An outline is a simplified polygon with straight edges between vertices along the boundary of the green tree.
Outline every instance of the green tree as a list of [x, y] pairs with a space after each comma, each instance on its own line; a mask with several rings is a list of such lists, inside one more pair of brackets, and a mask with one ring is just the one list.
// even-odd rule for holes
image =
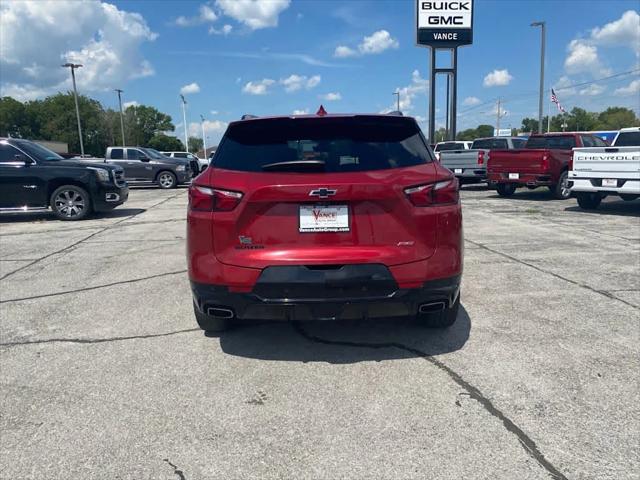
[[154, 107], [143, 105], [135, 105], [127, 108], [125, 112], [125, 128], [127, 144], [132, 145], [140, 145], [144, 146], [158, 133], [170, 131], [174, 131], [175, 127], [170, 116], [159, 111]]
[[476, 132], [476, 137], [474, 138], [490, 137], [494, 135], [494, 127], [490, 125], [482, 124], [477, 127]]
[[597, 119], [598, 129], [601, 130], [615, 130], [627, 127], [640, 126], [640, 121], [633, 111], [630, 109], [622, 107], [610, 107], [598, 115]]
[[477, 130], [473, 128], [469, 129], [468, 129], [458, 132], [456, 136], [456, 140], [465, 141], [469, 141], [473, 140], [478, 137], [477, 136]]
[[195, 153], [203, 149], [203, 141], [201, 138], [197, 137], [189, 137], [188, 140], [189, 146], [189, 150], [191, 153]]
[[178, 138], [160, 133], [151, 138], [147, 143], [146, 146], [153, 148], [160, 151], [184, 151], [184, 146]]
[[0, 136], [7, 136], [25, 138], [29, 138], [33, 137], [32, 124], [30, 113], [24, 104], [10, 97], [2, 97], [0, 100]]

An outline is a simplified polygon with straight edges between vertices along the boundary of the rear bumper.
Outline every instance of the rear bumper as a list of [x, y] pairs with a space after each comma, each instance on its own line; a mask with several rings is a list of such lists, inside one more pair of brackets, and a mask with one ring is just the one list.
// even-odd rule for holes
[[602, 187], [602, 178], [585, 178], [569, 177], [569, 183], [572, 193], [582, 192], [595, 193], [597, 192], [611, 194], [619, 194], [640, 195], [640, 180], [621, 179], [617, 179], [617, 187]]
[[[300, 296], [306, 298], [290, 298], [268, 299], [261, 296], [255, 290], [249, 293], [232, 292], [225, 286], [204, 284], [191, 282], [191, 288], [195, 304], [199, 311], [205, 313], [215, 311], [209, 309], [220, 309], [233, 312], [232, 319], [269, 320], [298, 320], [302, 321], [315, 320], [341, 320], [416, 316], [421, 305], [443, 303], [446, 308], [452, 306], [459, 294], [461, 275], [453, 277], [425, 282], [419, 288], [405, 289], [396, 289], [384, 295], [365, 297], [321, 298], [317, 292], [324, 286], [311, 284], [307, 285], [308, 294]], [[289, 286], [282, 284], [282, 293]]]
[[126, 185], [120, 187], [113, 185], [101, 185], [98, 186], [96, 193], [92, 197], [92, 202], [93, 210], [98, 212], [111, 210], [116, 207], [126, 202], [128, 198], [129, 190], [128, 186]]
[[489, 172], [487, 177], [489, 182], [493, 184], [502, 183], [506, 183], [515, 184], [521, 186], [549, 186], [556, 185], [550, 174], [538, 173], [527, 173], [509, 172], [511, 173], [519, 173], [519, 178], [515, 179], [511, 179], [508, 172]]
[[461, 168], [455, 167], [448, 167], [454, 174], [457, 178], [465, 180], [486, 180], [487, 176], [486, 168], [484, 169], [481, 167], [476, 166], [474, 167], [465, 167]]

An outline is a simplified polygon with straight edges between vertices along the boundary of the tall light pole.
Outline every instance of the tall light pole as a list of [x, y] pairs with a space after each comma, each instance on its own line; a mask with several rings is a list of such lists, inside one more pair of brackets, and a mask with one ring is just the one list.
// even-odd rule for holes
[[532, 28], [533, 27], [541, 26], [541, 52], [540, 75], [539, 100], [539, 126], [538, 133], [543, 133], [543, 110], [544, 88], [544, 67], [545, 57], [546, 21], [538, 21], [531, 23]]
[[200, 115], [201, 120], [202, 132], [203, 145], [204, 155], [203, 153], [205, 160], [207, 157], [206, 141], [205, 132], [205, 128], [204, 124], [205, 120], [203, 116], [204, 115]]
[[123, 117], [123, 111], [122, 107], [121, 94], [124, 91], [120, 89], [115, 89], [118, 95], [120, 114], [121, 131], [122, 135], [122, 144], [123, 148], [126, 145], [125, 138], [124, 122]]
[[75, 76], [75, 69], [82, 67], [83, 65], [79, 64], [67, 63], [61, 66], [65, 68], [70, 68], [71, 72], [74, 94], [75, 105], [79, 138], [80, 147], [81, 151], [81, 155], [84, 156], [84, 149], [82, 135], [80, 116], [79, 109]]
[[180, 94], [180, 95], [182, 102], [183, 116], [184, 128], [185, 148], [187, 152], [189, 151], [188, 142], [187, 124], [186, 117], [186, 106], [187, 102], [182, 94]]
[[395, 91], [397, 92], [392, 92], [394, 93], [392, 94], [397, 96], [397, 111], [400, 111], [400, 91]]

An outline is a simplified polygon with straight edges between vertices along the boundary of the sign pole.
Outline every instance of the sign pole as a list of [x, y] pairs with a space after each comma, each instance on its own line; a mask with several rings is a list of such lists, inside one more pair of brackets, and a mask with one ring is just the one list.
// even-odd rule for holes
[[450, 135], [451, 140], [455, 140], [457, 132], [457, 71], [458, 73], [457, 64], [457, 47], [455, 47], [452, 52], [453, 60], [453, 73], [449, 75], [453, 77], [452, 85], [451, 100], [451, 108], [450, 110], [451, 114], [450, 125], [451, 131]]
[[435, 143], [435, 96], [436, 90], [435, 86], [436, 72], [436, 48], [432, 47], [430, 50], [430, 75], [429, 92], [430, 96], [429, 105], [429, 110], [428, 114], [429, 118], [429, 140], [431, 143]]

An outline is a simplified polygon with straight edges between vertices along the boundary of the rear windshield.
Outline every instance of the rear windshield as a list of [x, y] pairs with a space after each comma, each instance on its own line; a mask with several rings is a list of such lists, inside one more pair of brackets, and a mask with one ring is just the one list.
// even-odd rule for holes
[[218, 168], [240, 171], [317, 172], [348, 172], [378, 170], [413, 166], [430, 162], [431, 158], [415, 121], [405, 118], [391, 118], [387, 119], [359, 117], [344, 118], [280, 119], [254, 120], [233, 124], [229, 127], [213, 159], [213, 164]]
[[453, 142], [449, 143], [445, 143], [437, 144], [435, 148], [435, 150], [440, 152], [442, 151], [461, 150], [465, 149], [465, 147], [464, 143], [460, 142]]
[[487, 139], [483, 139], [475, 140], [472, 145], [472, 149], [508, 149], [508, 143], [506, 139], [502, 138], [502, 139], [489, 138]]
[[575, 136], [540, 136], [538, 137], [530, 137], [525, 146], [528, 149], [571, 149], [576, 147]]
[[640, 146], [640, 132], [621, 132], [618, 136], [615, 142], [615, 146]]

